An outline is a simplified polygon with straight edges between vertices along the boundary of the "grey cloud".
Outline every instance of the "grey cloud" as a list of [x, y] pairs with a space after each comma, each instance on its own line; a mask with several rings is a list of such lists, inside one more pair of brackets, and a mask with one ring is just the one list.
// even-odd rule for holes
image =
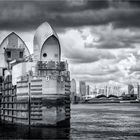
[[119, 79], [118, 74], [114, 75], [116, 74], [109, 74], [111, 75], [107, 75], [95, 76], [89, 76], [87, 75], [88, 76], [84, 75], [79, 76], [81, 75], [76, 75], [76, 79], [77, 78], [81, 80], [86, 79], [87, 82], [98, 83], [100, 83], [109, 82], [110, 80], [117, 81], [118, 77]]
[[90, 48], [107, 49], [114, 49], [131, 48], [131, 49], [136, 47], [135, 44], [139, 44], [140, 42], [140, 34], [138, 28], [137, 31], [133, 30], [128, 30], [128, 29], [126, 30], [110, 28], [111, 29], [105, 28], [103, 32], [101, 27], [99, 31], [93, 28], [91, 31], [91, 35], [93, 32], [93, 36], [95, 34], [100, 38], [96, 41], [95, 42], [93, 38], [93, 42], [89, 43], [85, 43], [85, 48]]
[[131, 43], [127, 42], [123, 41], [125, 42], [120, 41], [107, 40], [103, 41], [100, 43], [96, 45], [91, 43], [87, 43], [89, 44], [85, 43], [85, 48], [91, 48], [106, 49], [114, 49], [129, 48], [135, 48], [135, 46]]
[[107, 8], [108, 6], [108, 1], [104, 0], [100, 2], [87, 0], [82, 2], [84, 3], [79, 5], [77, 4], [71, 4], [75, 2], [73, 1], [65, 1], [67, 0], [55, 1], [50, 0], [44, 1], [24, 1], [20, 0], [22, 1], [0, 1], [0, 28], [3, 29], [24, 29], [26, 30], [31, 28], [32, 29], [37, 26], [41, 23], [46, 20], [56, 27], [65, 27], [78, 26], [79, 24], [80, 23], [71, 17], [71, 20], [69, 14], [72, 14], [72, 16], [74, 12], [79, 13], [82, 11], [88, 10], [93, 9], [91, 10], [98, 9]]
[[81, 50], [77, 51], [73, 50], [73, 52], [64, 52], [65, 58], [67, 58], [70, 63], [90, 63], [95, 62], [102, 59], [115, 59], [115, 56], [112, 54], [108, 52], [102, 52], [98, 51], [92, 52], [94, 51], [87, 53], [89, 52], [84, 51], [86, 52], [81, 51], [83, 52], [79, 51]]
[[[136, 8], [130, 4], [129, 8], [124, 6], [120, 8], [112, 6], [108, 0], [97, 1], [97, 0], [92, 1], [90, 0], [86, 0], [80, 1], [82, 2], [78, 4], [73, 1], [68, 0], [54, 1], [48, 0], [50, 1], [0, 1], [0, 29], [11, 29], [24, 30], [33, 29], [37, 27], [38, 25], [46, 20], [51, 23], [51, 24], [57, 28], [74, 27], [86, 25], [101, 25], [111, 23], [116, 27], [139, 27], [140, 25], [140, 9], [136, 7]], [[115, 5], [120, 5], [119, 3], [115, 2], [114, 1]]]
[[129, 74], [133, 73], [134, 72], [140, 72], [140, 62], [136, 62], [138, 63], [136, 65], [131, 67], [129, 70], [130, 70]]
[[115, 42], [111, 41], [113, 42], [104, 42], [100, 45], [95, 46], [99, 49], [114, 49], [127, 48], [134, 48], [136, 47], [132, 45], [134, 44], [129, 44], [127, 41], [126, 43], [120, 42]]
[[[95, 76], [105, 76], [109, 74], [114, 74], [118, 72], [119, 71], [118, 68], [114, 68], [116, 69], [109, 69], [105, 70], [101, 69], [103, 70], [98, 70], [98, 72], [95, 68], [93, 71], [84, 71], [86, 72], [76, 71], [72, 73], [78, 75], [82, 75]], [[95, 72], [95, 70], [96, 70], [96, 71]]]
[[131, 72], [140, 71], [140, 67], [132, 67], [130, 70]]

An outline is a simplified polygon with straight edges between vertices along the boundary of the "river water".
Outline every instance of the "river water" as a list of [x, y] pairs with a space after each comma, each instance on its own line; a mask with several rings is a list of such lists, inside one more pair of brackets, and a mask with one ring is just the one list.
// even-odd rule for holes
[[71, 128], [41, 128], [43, 129], [34, 128], [29, 130], [21, 127], [19, 128], [14, 128], [10, 126], [0, 126], [0, 138], [3, 139], [42, 139], [69, 139], [76, 140], [80, 139], [87, 140], [134, 140], [140, 140], [140, 104], [133, 103], [129, 104], [125, 103], [118, 103], [120, 104], [114, 103], [116, 104], [83, 104], [71, 105]]

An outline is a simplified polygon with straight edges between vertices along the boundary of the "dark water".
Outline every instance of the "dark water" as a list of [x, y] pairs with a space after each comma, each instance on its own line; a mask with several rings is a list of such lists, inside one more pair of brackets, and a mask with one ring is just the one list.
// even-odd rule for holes
[[36, 129], [34, 128], [29, 130], [22, 127], [0, 126], [0, 138], [3, 139], [42, 139], [40, 138], [47, 139], [72, 139], [76, 140], [80, 139], [87, 140], [91, 139], [94, 140], [140, 140], [140, 104], [129, 104], [123, 103], [125, 104], [90, 104], [72, 105], [71, 107], [72, 111], [71, 118], [71, 128], [48, 128]]

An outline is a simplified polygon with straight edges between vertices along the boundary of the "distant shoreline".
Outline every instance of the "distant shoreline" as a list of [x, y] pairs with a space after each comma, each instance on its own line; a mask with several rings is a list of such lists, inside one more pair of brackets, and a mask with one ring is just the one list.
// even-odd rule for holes
[[140, 103], [140, 101], [134, 100], [91, 100], [93, 101], [89, 101], [74, 103], [77, 104], [97, 104], [110, 103]]

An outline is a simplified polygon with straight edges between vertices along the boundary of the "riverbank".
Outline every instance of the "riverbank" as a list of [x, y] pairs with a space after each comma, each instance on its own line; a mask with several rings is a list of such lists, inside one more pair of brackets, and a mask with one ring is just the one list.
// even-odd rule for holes
[[82, 101], [78, 103], [85, 104], [97, 104], [110, 103], [140, 103], [140, 100], [127, 100], [113, 99], [99, 99], [95, 98], [87, 101]]

